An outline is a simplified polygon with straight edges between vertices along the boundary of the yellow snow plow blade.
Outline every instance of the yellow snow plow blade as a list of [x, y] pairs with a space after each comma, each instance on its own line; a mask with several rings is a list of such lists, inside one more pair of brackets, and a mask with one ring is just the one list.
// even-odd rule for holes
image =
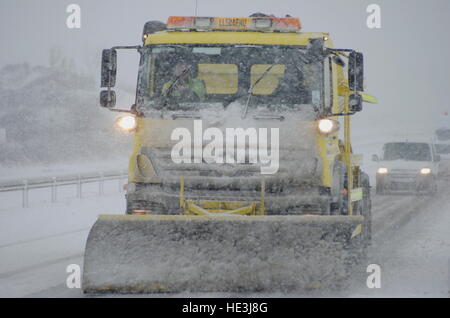
[[354, 257], [356, 242], [361, 238], [360, 232], [363, 216], [301, 216], [233, 215], [221, 216], [199, 215], [101, 215], [89, 233], [84, 258], [83, 289], [84, 293], [98, 293], [111, 292], [134, 293], [175, 292], [187, 291], [206, 292], [258, 291], [280, 291], [284, 292], [317, 286], [332, 286], [346, 279], [349, 261]]

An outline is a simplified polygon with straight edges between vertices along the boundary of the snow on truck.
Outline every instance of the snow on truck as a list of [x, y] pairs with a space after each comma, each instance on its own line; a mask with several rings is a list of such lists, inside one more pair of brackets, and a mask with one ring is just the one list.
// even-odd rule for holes
[[[363, 101], [376, 102], [375, 98], [363, 92], [363, 54], [350, 49], [335, 49], [328, 33], [302, 33], [300, 20], [289, 16], [281, 18], [259, 14], [244, 18], [204, 17], [169, 17], [167, 23], [151, 21], [144, 26], [143, 46], [117, 46], [103, 51], [101, 106], [124, 113], [116, 121], [117, 128], [134, 134], [134, 149], [130, 157], [126, 198], [127, 208], [125, 215], [100, 215], [89, 233], [84, 258], [83, 290], [87, 293], [115, 292], [234, 291], [282, 291], [323, 286], [340, 286], [352, 272], [351, 265], [361, 259], [370, 241], [371, 207], [368, 176], [361, 171], [362, 155], [353, 154], [350, 139], [350, 117], [361, 110]], [[141, 54], [135, 104], [129, 110], [115, 109], [116, 58], [118, 49], [135, 49]]]

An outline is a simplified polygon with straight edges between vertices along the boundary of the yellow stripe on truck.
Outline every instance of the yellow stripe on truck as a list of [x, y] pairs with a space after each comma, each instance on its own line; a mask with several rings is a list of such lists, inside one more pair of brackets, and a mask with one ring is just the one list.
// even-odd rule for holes
[[311, 38], [322, 38], [326, 33], [279, 33], [247, 32], [230, 32], [224, 31], [202, 32], [170, 32], [164, 31], [152, 34], [145, 40], [145, 45], [158, 44], [175, 44], [180, 43], [197, 44], [201, 43], [210, 44], [214, 43], [221, 44], [250, 44], [273, 45], [295, 45], [304, 46], [308, 45]]

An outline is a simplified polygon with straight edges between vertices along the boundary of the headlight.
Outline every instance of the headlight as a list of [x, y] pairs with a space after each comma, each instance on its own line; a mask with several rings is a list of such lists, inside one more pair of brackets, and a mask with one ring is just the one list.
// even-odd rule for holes
[[431, 173], [431, 169], [429, 168], [423, 168], [420, 170], [420, 174], [425, 175], [427, 175]]
[[136, 122], [136, 118], [133, 116], [129, 115], [126, 115], [118, 117], [115, 121], [116, 125], [116, 126], [118, 129], [123, 131], [130, 132], [136, 128], [137, 123]]
[[380, 174], [386, 174], [388, 173], [388, 169], [384, 167], [380, 167], [379, 169], [378, 167], [377, 173]]
[[318, 123], [318, 128], [320, 132], [324, 134], [328, 134], [337, 131], [339, 128], [339, 124], [337, 121], [329, 119], [320, 119]]

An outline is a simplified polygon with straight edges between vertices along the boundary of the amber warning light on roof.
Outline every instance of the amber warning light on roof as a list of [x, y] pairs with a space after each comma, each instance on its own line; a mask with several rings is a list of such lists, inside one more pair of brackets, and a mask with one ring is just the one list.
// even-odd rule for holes
[[290, 32], [298, 32], [301, 28], [301, 24], [299, 19], [290, 17], [283, 18], [271, 17], [188, 17], [172, 16], [168, 18], [167, 25], [167, 29], [178, 30], [194, 29], [195, 30], [236, 30], [267, 31]]

